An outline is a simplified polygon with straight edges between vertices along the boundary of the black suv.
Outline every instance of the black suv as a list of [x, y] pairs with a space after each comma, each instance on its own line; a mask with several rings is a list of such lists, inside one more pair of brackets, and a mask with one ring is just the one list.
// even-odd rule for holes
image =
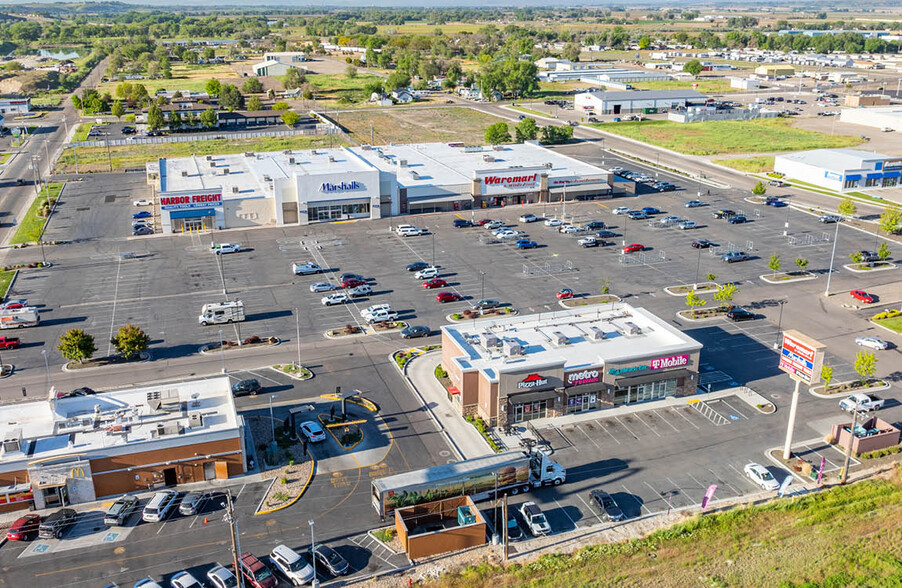
[[591, 230], [606, 229], [606, 224], [602, 221], [591, 221], [586, 225], [586, 229]]
[[453, 222], [453, 228], [468, 228], [473, 226], [472, 222], [468, 220], [462, 219], [455, 219]]
[[749, 320], [753, 320], [757, 317], [755, 314], [744, 309], [739, 307], [734, 307], [728, 311], [727, 316], [731, 321], [737, 322]]
[[238, 382], [232, 386], [232, 390], [234, 397], [248, 395], [255, 396], [262, 388], [257, 379], [246, 379]]
[[39, 527], [39, 538], [43, 539], [60, 538], [65, 530], [75, 523], [78, 514], [73, 509], [63, 508], [44, 518]]

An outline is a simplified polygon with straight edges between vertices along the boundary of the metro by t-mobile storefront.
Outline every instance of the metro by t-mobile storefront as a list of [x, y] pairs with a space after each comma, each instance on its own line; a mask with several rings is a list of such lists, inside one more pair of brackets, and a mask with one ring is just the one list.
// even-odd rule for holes
[[450, 394], [452, 403], [461, 414], [479, 416], [487, 422], [500, 426], [608, 407], [696, 393], [698, 361], [701, 344], [643, 309], [620, 304], [613, 308], [563, 311], [552, 313], [463, 323], [443, 327], [443, 365], [453, 385]]

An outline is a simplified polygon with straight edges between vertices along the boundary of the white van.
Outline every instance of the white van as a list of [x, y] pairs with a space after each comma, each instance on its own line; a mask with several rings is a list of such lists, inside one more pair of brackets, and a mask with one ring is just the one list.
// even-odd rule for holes
[[172, 490], [167, 490], [155, 493], [144, 509], [142, 515], [142, 519], [146, 522], [158, 522], [164, 520], [168, 517], [175, 506], [178, 493]]
[[245, 315], [243, 302], [239, 300], [237, 301], [230, 301], [208, 304], [203, 305], [198, 321], [201, 325], [206, 326], [210, 324], [219, 324], [245, 321]]
[[412, 225], [400, 225], [396, 230], [397, 234], [403, 237], [414, 236], [418, 236], [424, 233], [424, 231]]

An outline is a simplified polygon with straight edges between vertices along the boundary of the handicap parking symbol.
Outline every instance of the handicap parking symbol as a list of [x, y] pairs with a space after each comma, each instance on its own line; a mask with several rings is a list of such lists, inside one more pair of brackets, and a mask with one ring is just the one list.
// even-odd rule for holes
[[729, 415], [729, 416], [732, 421], [736, 421], [740, 420], [740, 417], [736, 415], [732, 414]]
[[46, 543], [38, 543], [33, 546], [32, 552], [37, 554], [44, 553], [49, 549], [50, 545]]
[[120, 534], [121, 533], [115, 532], [109, 532], [104, 535], [104, 536], [102, 540], [104, 542], [112, 542], [116, 541], [116, 540]]

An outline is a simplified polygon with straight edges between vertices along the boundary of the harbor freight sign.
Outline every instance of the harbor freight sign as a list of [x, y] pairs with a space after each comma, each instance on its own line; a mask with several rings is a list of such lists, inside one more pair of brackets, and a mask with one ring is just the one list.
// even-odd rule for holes
[[794, 379], [809, 385], [814, 385], [820, 382], [820, 374], [823, 363], [825, 345], [795, 330], [786, 330], [783, 334], [779, 368], [790, 375]]
[[187, 191], [167, 192], [159, 194], [161, 210], [172, 210], [202, 208], [218, 207], [222, 206], [222, 193], [221, 189], [198, 192], [199, 191]]

